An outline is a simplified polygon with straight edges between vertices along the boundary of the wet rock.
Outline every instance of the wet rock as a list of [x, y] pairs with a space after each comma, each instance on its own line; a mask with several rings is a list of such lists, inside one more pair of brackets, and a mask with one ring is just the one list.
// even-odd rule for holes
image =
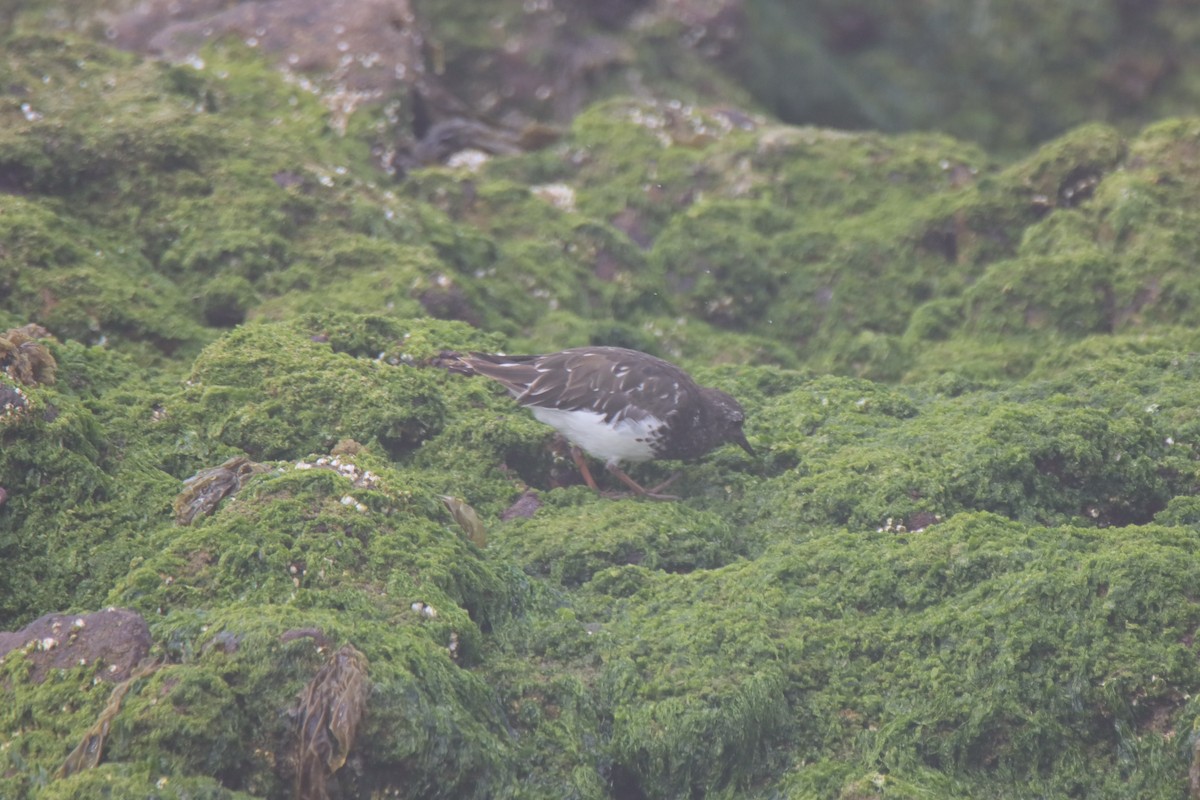
[[408, 0], [336, 0], [327, 3], [308, 0], [275, 0], [230, 4], [217, 0], [150, 0], [112, 20], [108, 35], [119, 47], [183, 60], [211, 41], [232, 35], [272, 55], [282, 67], [301, 73], [331, 77], [348, 91], [376, 96], [399, 87], [424, 72], [421, 50], [423, 42]]
[[500, 515], [501, 521], [506, 521], [516, 518], [532, 518], [537, 511], [541, 507], [542, 503], [535, 491], [529, 490], [524, 493], [510, 506]]
[[111, 608], [85, 615], [48, 614], [35, 620], [17, 632], [0, 632], [0, 658], [17, 649], [24, 648], [33, 667], [30, 673], [30, 682], [41, 683], [51, 669], [66, 669], [81, 665], [99, 664], [102, 668], [97, 675], [106, 681], [117, 682], [126, 680], [140, 661], [148, 655], [151, 643], [148, 627], [141, 615], [126, 609]]

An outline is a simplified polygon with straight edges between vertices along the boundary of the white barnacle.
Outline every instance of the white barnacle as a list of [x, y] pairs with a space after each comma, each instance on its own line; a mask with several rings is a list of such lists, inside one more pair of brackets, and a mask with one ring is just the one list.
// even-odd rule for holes
[[428, 604], [421, 601], [417, 601], [412, 603], [411, 607], [414, 612], [418, 613], [427, 618], [436, 618], [438, 611]]
[[530, 193], [561, 211], [570, 212], [576, 210], [576, 197], [574, 189], [566, 184], [556, 183], [536, 186], [530, 188]]

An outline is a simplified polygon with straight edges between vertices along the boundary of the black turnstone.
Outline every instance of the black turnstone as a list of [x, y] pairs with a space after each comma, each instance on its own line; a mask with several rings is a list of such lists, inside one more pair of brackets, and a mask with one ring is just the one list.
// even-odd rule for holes
[[571, 454], [589, 488], [599, 490], [580, 451], [604, 461], [608, 470], [637, 494], [655, 499], [670, 500], [679, 498], [659, 492], [677, 476], [650, 490], [643, 487], [621, 470], [621, 462], [642, 462], [654, 459], [694, 459], [725, 443], [736, 443], [753, 456], [753, 451], [743, 432], [744, 411], [735, 399], [721, 390], [699, 386], [682, 368], [642, 352], [614, 347], [580, 347], [549, 354], [513, 356], [475, 353], [456, 357], [466, 372], [481, 374], [502, 384], [522, 406], [529, 407], [536, 419], [557, 429], [571, 443]]

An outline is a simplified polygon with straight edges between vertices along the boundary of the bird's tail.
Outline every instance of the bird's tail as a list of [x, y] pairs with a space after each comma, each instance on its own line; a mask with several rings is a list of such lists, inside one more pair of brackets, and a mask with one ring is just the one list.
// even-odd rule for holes
[[477, 375], [476, 371], [469, 361], [467, 355], [451, 350], [443, 350], [429, 362], [431, 366], [439, 367], [454, 373], [466, 375]]

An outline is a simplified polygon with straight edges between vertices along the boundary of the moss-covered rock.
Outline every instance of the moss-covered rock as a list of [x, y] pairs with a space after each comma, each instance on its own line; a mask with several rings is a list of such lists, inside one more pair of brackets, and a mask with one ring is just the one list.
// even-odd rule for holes
[[156, 775], [149, 771], [132, 768], [127, 764], [104, 764], [94, 770], [80, 773], [50, 784], [38, 792], [38, 797], [56, 800], [74, 800], [78, 798], [107, 796], [149, 800], [154, 797], [163, 800], [248, 800], [255, 795], [229, 789], [213, 778], [201, 776], [174, 776]]
[[441, 429], [444, 412], [431, 372], [340, 354], [296, 326], [262, 325], [241, 328], [213, 344], [196, 360], [185, 393], [168, 410], [177, 426], [197, 426], [194, 436], [221, 442], [257, 458], [285, 458], [329, 450], [341, 438], [353, 438], [377, 445], [395, 456], [415, 447]]
[[[0, 624], [12, 629], [43, 613], [128, 605], [148, 618], [153, 658], [115, 696], [99, 663], [35, 672], [20, 649], [0, 663], [0, 796], [20, 798], [114, 795], [284, 799], [314, 762], [297, 748], [357, 730], [321, 768], [340, 797], [861, 797], [1182, 796], [1193, 764], [1200, 680], [1194, 643], [1199, 430], [1195, 270], [1197, 120], [1168, 119], [1138, 132], [1084, 125], [1004, 166], [979, 148], [935, 133], [894, 136], [790, 127], [731, 108], [640, 97], [593, 104], [547, 149], [412, 170], [396, 188], [372, 166], [394, 143], [352, 125], [242, 48], [217, 43], [185, 66], [163, 66], [40, 28], [30, 7], [0, 57], [0, 83], [19, 100], [0, 110], [0, 330], [44, 324], [33, 361], [0, 354]], [[446, 370], [445, 351], [547, 351], [590, 342], [630, 346], [670, 358], [743, 402], [755, 456], [725, 447], [692, 464], [638, 464], [639, 479], [662, 479], [680, 465], [679, 504], [597, 496], [582, 485], [561, 443], [498, 385]], [[353, 653], [355, 696], [324, 707], [301, 701], [338, 653]], [[485, 50], [487, 22], [547, 14], [504, 4], [492, 16], [441, 6], [433, 15]], [[230, 463], [200, 515], [176, 515], [204, 482]], [[96, 745], [92, 767], [59, 771], [80, 743]], [[671, 20], [645, 14], [645, 37], [671, 37]], [[367, 713], [322, 724], [321, 708], [354, 709]]]
[[[984, 515], [964, 515], [915, 535], [884, 534], [810, 539], [790, 555], [775, 554], [789, 615], [795, 612], [798, 651], [791, 651], [798, 695], [792, 717], [805, 730], [796, 741], [811, 741], [807, 754], [850, 742], [865, 759], [856, 770], [839, 773], [809, 759], [796, 767], [786, 783], [829, 796], [848, 789], [867, 770], [937, 788], [942, 779], [930, 781], [929, 769], [952, 777], [935, 796], [972, 796], [984, 791], [1015, 797], [1032, 785], [1052, 795], [1085, 786], [1089, 795], [1122, 796], [1134, 779], [1140, 795], [1166, 797], [1183, 789], [1182, 765], [1191, 755], [1176, 737], [1192, 725], [1193, 705], [1177, 686], [1191, 682], [1190, 633], [1194, 604], [1176, 595], [1193, 563], [1191, 537], [1181, 529], [1147, 528], [1100, 532], [1068, 528], [1030, 528]], [[1146, 569], [1164, 578], [1143, 592]], [[1126, 693], [1136, 683], [1137, 703]]]
[[528, 520], [514, 520], [503, 527], [489, 544], [535, 574], [567, 587], [576, 587], [589, 581], [596, 573], [609, 567], [630, 564], [673, 573], [716, 567], [741, 555], [746, 545], [737, 541], [736, 534], [719, 515], [668, 504], [648, 506], [591, 501], [578, 506], [573, 513], [560, 508], [549, 509]]
[[92, 511], [115, 493], [112, 479], [106, 472], [104, 435], [93, 414], [78, 400], [55, 387], [25, 386], [0, 373], [0, 485], [5, 489], [5, 501], [0, 507], [0, 556], [8, 566], [0, 577], [0, 624], [29, 620], [55, 604], [57, 598], [69, 594], [87, 570], [88, 550], [86, 531], [101, 533], [91, 526]]

